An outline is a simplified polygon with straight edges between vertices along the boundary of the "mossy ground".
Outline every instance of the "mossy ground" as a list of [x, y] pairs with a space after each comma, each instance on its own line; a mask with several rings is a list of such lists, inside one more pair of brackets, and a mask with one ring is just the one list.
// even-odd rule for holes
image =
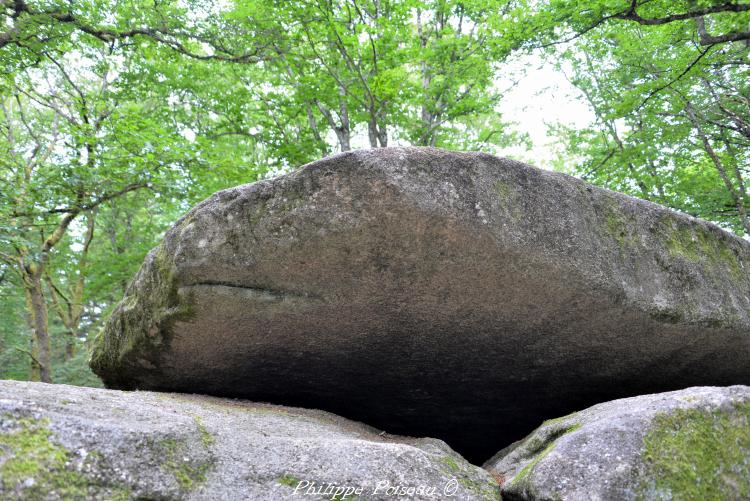
[[70, 452], [51, 441], [51, 434], [46, 420], [37, 420], [29, 418], [11, 419], [12, 428], [0, 432], [0, 458], [5, 458], [0, 463], [0, 497], [12, 498], [19, 496], [24, 499], [44, 499], [48, 498], [70, 500], [81, 500], [90, 499], [93, 491], [100, 493], [106, 490], [106, 498], [114, 500], [129, 499], [129, 490], [119, 487], [109, 488], [92, 483], [90, 479], [70, 467]]
[[640, 485], [641, 499], [655, 498], [682, 500], [700, 499], [705, 500], [750, 499], [750, 401], [735, 406], [734, 411], [693, 409], [681, 410], [657, 416], [654, 425], [644, 440], [644, 460], [648, 468], [646, 479]]

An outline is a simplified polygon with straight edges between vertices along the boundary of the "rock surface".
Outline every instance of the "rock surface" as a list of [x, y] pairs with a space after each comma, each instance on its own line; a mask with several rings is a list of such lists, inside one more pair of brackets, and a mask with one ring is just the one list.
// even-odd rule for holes
[[[369, 499], [394, 499], [392, 488], [415, 489], [410, 499], [446, 499], [445, 492], [459, 499], [499, 499], [499, 487], [485, 470], [471, 465], [437, 439], [411, 439], [381, 435], [376, 430], [328, 413], [198, 396], [141, 392], [127, 392], [0, 380], [0, 499], [88, 500], [93, 499], [205, 499], [216, 500], [285, 499], [329, 500], [338, 488], [362, 489], [358, 497]], [[351, 493], [347, 499], [359, 498]]]
[[287, 176], [218, 192], [184, 216], [148, 257], [96, 343], [91, 366], [109, 387], [206, 393], [327, 410], [396, 433], [441, 438], [473, 461], [482, 461], [547, 418], [616, 398], [695, 386], [750, 384], [750, 244], [712, 225], [650, 203], [594, 187], [570, 177], [483, 154], [446, 152], [434, 149], [390, 148], [341, 154], [310, 164]]
[[502, 496], [504, 501], [563, 499], [567, 501], [658, 499], [662, 500], [735, 499], [750, 499], [750, 388], [745, 386], [722, 387], [695, 387], [680, 391], [635, 397], [604, 403], [574, 414], [546, 422], [523, 441], [510, 447], [484, 465], [503, 481]]

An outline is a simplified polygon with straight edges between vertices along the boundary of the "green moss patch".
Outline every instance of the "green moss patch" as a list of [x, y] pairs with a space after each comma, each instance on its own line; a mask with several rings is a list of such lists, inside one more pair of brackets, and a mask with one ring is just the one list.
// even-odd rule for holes
[[550, 442], [545, 449], [544, 449], [539, 453], [525, 466], [514, 476], [511, 482], [514, 484], [522, 482], [526, 479], [540, 461], [546, 457], [554, 448], [556, 446], [555, 442]]
[[565, 422], [570, 420], [574, 414], [547, 421], [525, 443], [521, 445], [525, 450], [527, 457], [531, 457], [531, 461], [528, 463], [511, 479], [510, 484], [518, 485], [524, 482], [536, 466], [540, 462], [556, 447], [556, 442], [560, 437], [577, 430], [581, 427], [581, 423], [573, 423], [565, 424]]
[[166, 439], [159, 442], [158, 449], [163, 452], [164, 460], [162, 466], [165, 470], [172, 474], [179, 485], [181, 490], [186, 491], [192, 491], [207, 480], [207, 475], [213, 466], [213, 459], [203, 460], [194, 458], [189, 455], [189, 448], [187, 443], [183, 441], [174, 439]]
[[683, 259], [692, 263], [705, 265], [712, 270], [724, 270], [735, 280], [741, 279], [744, 275], [737, 253], [728, 242], [722, 239], [720, 235], [712, 234], [708, 229], [698, 225], [681, 225], [672, 220], [661, 222], [660, 231], [664, 238], [665, 246], [671, 257]]
[[104, 327], [97, 335], [92, 345], [89, 366], [110, 386], [125, 389], [134, 389], [131, 373], [151, 369], [155, 365], [151, 361], [155, 355], [166, 349], [170, 341], [172, 328], [177, 321], [188, 321], [194, 317], [192, 296], [181, 296], [174, 275], [174, 266], [164, 243], [148, 255], [132, 284], [128, 287], [125, 296], [113, 312]]
[[203, 423], [200, 417], [194, 414], [193, 418], [196, 424], [196, 426], [200, 435], [203, 446], [208, 449], [212, 445], [215, 443], [215, 439], [213, 435], [209, 432]]
[[639, 240], [636, 233], [637, 223], [636, 219], [631, 215], [627, 215], [620, 206], [613, 200], [611, 205], [606, 206], [606, 225], [608, 234], [617, 242], [619, 247], [623, 250], [630, 247], [635, 247], [639, 245]]
[[280, 484], [288, 486], [292, 488], [296, 488], [302, 481], [298, 478], [289, 474], [285, 474], [277, 480]]
[[48, 497], [76, 500], [90, 499], [93, 493], [107, 490], [107, 499], [129, 499], [129, 490], [119, 487], [107, 488], [89, 480], [82, 474], [69, 468], [70, 453], [63, 447], [52, 442], [47, 420], [37, 420], [29, 418], [15, 419], [14, 427], [9, 431], [0, 431], [0, 458], [5, 458], [0, 463], [0, 494], [12, 497], [18, 496], [27, 499], [44, 499]]
[[735, 406], [733, 410], [727, 411], [723, 410], [683, 409], [657, 416], [654, 425], [645, 438], [643, 455], [648, 471], [639, 488], [641, 499], [651, 498], [716, 500], [723, 499], [750, 499], [750, 401]]
[[476, 480], [472, 477], [471, 473], [462, 468], [458, 461], [454, 457], [448, 456], [441, 456], [440, 461], [447, 467], [445, 471], [448, 476], [455, 478], [458, 483], [466, 489], [480, 496], [485, 499], [492, 500], [500, 500], [500, 486], [493, 481], [489, 482], [484, 482]]

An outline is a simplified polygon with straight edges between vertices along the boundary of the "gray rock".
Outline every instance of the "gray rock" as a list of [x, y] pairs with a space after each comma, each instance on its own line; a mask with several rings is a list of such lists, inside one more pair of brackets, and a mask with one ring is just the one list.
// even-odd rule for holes
[[544, 419], [615, 398], [695, 386], [750, 384], [750, 244], [715, 226], [647, 202], [594, 187], [570, 177], [483, 154], [411, 148], [390, 148], [341, 154], [310, 164], [287, 176], [218, 192], [184, 216], [147, 258], [95, 345], [91, 365], [109, 387], [206, 393], [306, 407], [321, 408], [399, 434], [439, 437], [473, 461], [483, 461], [504, 445], [525, 435]]
[[393, 489], [415, 490], [410, 499], [446, 499], [446, 492], [458, 499], [499, 499], [499, 487], [485, 470], [471, 465], [438, 440], [405, 438], [382, 435], [370, 427], [321, 412], [200, 396], [142, 392], [127, 392], [23, 382], [0, 381], [0, 499], [93, 500], [131, 499], [242, 500], [288, 499], [331, 500], [336, 488], [361, 490], [336, 499], [393, 499]]
[[745, 386], [724, 387], [696, 387], [674, 392], [641, 396], [604, 403], [574, 414], [546, 422], [524, 440], [503, 451], [485, 465], [503, 484], [502, 495], [504, 501], [531, 500], [554, 500], [579, 501], [652, 499], [669, 500], [729, 500], [750, 499], [750, 388]]

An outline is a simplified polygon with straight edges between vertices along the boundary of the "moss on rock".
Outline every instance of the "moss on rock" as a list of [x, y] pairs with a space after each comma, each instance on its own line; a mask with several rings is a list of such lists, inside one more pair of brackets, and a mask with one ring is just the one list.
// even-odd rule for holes
[[746, 402], [729, 409], [706, 410], [699, 408], [681, 409], [655, 417], [654, 425], [645, 437], [643, 457], [648, 469], [647, 480], [642, 481], [639, 489], [641, 499], [701, 499], [705, 500], [734, 499], [750, 499], [750, 402]]
[[509, 218], [514, 221], [522, 221], [524, 216], [524, 212], [520, 193], [518, 192], [518, 188], [510, 182], [503, 179], [500, 179], [495, 182], [494, 188], [498, 198], [499, 204]]
[[665, 246], [670, 256], [674, 258], [680, 258], [694, 264], [702, 264], [714, 272], [724, 270], [733, 280], [740, 280], [744, 274], [737, 251], [723, 235], [717, 232], [713, 233], [706, 227], [700, 224], [681, 224], [671, 219], [664, 218], [661, 222], [659, 229], [662, 234]]
[[126, 381], [128, 375], [122, 369], [116, 370], [115, 367], [127, 367], [139, 370], [155, 368], [152, 358], [160, 351], [156, 347], [168, 342], [171, 335], [171, 329], [176, 322], [188, 320], [193, 316], [192, 298], [180, 296], [178, 284], [174, 274], [174, 266], [168, 252], [163, 244], [153, 250], [147, 257], [144, 265], [128, 288], [123, 299], [111, 316], [111, 320], [96, 337], [92, 345], [90, 367], [109, 385], [132, 389]]
[[302, 481], [298, 478], [290, 474], [286, 474], [278, 479], [278, 483], [292, 488], [296, 488]]
[[215, 438], [207, 429], [198, 415], [192, 415], [198, 429], [203, 445], [206, 449], [210, 448], [215, 442]]
[[448, 476], [453, 477], [460, 485], [484, 499], [491, 500], [501, 500], [499, 485], [493, 482], [489, 483], [479, 480], [472, 474], [471, 467], [468, 463], [464, 463], [464, 467], [458, 462], [454, 456], [447, 455], [440, 458], [440, 462], [447, 467], [445, 470]]
[[0, 433], [0, 497], [7, 495], [11, 498], [80, 500], [91, 499], [94, 493], [105, 494], [107, 499], [117, 500], [130, 498], [128, 489], [118, 486], [107, 486], [88, 478], [71, 466], [71, 452], [51, 440], [52, 436], [46, 419], [21, 418], [13, 421], [10, 428], [4, 428]]
[[189, 455], [189, 447], [184, 441], [172, 438], [162, 440], [154, 445], [154, 449], [162, 453], [163, 461], [161, 465], [163, 469], [171, 474], [179, 485], [180, 489], [184, 492], [188, 492], [193, 490], [206, 481], [208, 472], [212, 469], [213, 461], [197, 459]]
[[605, 207], [605, 221], [607, 232], [617, 243], [621, 250], [624, 251], [630, 248], [638, 246], [639, 240], [637, 233], [637, 222], [633, 216], [625, 211], [615, 199], [611, 199]]

